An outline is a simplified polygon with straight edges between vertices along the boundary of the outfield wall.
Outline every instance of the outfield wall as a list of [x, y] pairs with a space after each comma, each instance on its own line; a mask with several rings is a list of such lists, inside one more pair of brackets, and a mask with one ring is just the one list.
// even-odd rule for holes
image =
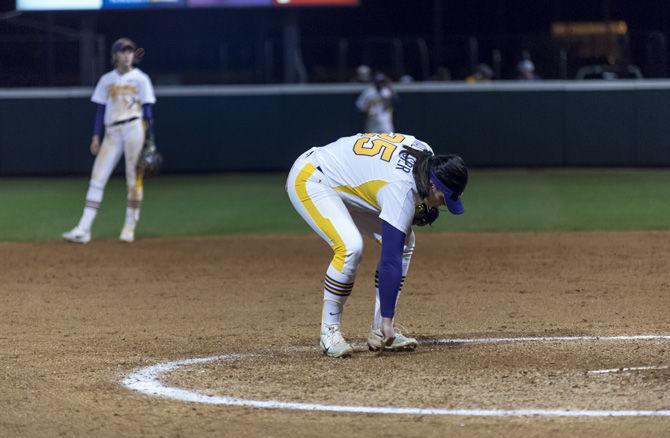
[[[569, 82], [546, 81], [533, 83], [497, 82], [489, 84], [429, 83], [397, 85], [402, 102], [395, 114], [397, 131], [414, 134], [431, 144], [438, 153], [456, 152], [473, 166], [670, 166], [670, 81]], [[253, 170], [287, 170], [298, 153], [307, 149], [362, 130], [363, 117], [354, 110], [354, 101], [362, 87], [357, 84], [336, 85], [300, 85], [163, 87], [157, 88], [158, 102], [155, 108], [157, 142], [165, 157], [164, 172], [203, 172]], [[94, 115], [94, 105], [88, 100], [91, 90], [86, 88], [60, 89], [0, 89], [0, 174], [87, 174], [93, 161], [88, 151]]]

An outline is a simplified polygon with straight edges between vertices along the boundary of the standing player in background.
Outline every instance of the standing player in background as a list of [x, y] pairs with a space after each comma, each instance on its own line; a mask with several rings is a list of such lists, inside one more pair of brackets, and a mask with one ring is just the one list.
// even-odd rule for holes
[[286, 188], [293, 206], [314, 231], [330, 245], [334, 254], [325, 274], [320, 344], [325, 354], [332, 357], [344, 357], [352, 354], [353, 349], [343, 336], [340, 329], [343, 307], [353, 288], [357, 269], [363, 252], [362, 232], [381, 244], [381, 254], [376, 275], [377, 293], [372, 325], [367, 343], [371, 350], [389, 349], [394, 350], [415, 349], [417, 341], [395, 330], [393, 321], [398, 297], [408, 271], [415, 243], [412, 226], [432, 223], [438, 216], [437, 206], [445, 204], [452, 214], [462, 214], [464, 210], [460, 197], [467, 183], [468, 171], [462, 159], [455, 155], [435, 155], [429, 146], [407, 134], [378, 134], [361, 134], [342, 138], [326, 146], [312, 148], [297, 159], [288, 176]]
[[356, 102], [356, 106], [358, 110], [366, 115], [365, 132], [374, 133], [390, 133], [394, 132], [393, 117], [393, 107], [399, 100], [397, 94], [392, 88], [390, 80], [382, 73], [377, 73], [374, 77], [373, 84], [364, 90], [358, 98]]
[[[137, 49], [134, 42], [126, 38], [121, 38], [114, 43], [111, 50], [114, 69], [101, 77], [91, 99], [97, 105], [97, 109], [90, 151], [96, 157], [93, 168], [83, 213], [77, 226], [61, 236], [66, 240], [77, 243], [88, 243], [91, 239], [91, 228], [102, 200], [105, 186], [112, 172], [123, 154], [125, 158], [125, 170], [128, 193], [125, 221], [119, 239], [124, 242], [133, 242], [135, 238], [135, 230], [140, 214], [140, 205], [143, 198], [143, 173], [137, 169], [138, 159], [146, 138], [153, 138], [153, 125], [152, 106], [156, 101], [152, 83], [147, 75], [133, 65], [139, 60], [135, 54]], [[104, 129], [104, 140], [100, 143]]]

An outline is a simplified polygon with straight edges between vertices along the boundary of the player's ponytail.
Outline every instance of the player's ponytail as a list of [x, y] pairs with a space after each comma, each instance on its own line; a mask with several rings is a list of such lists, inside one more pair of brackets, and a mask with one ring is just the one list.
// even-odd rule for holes
[[427, 151], [418, 150], [408, 146], [404, 146], [404, 150], [403, 152], [415, 158], [416, 161], [413, 167], [413, 174], [419, 196], [423, 199], [429, 195], [431, 183], [429, 178], [430, 160], [433, 156], [433, 154]]

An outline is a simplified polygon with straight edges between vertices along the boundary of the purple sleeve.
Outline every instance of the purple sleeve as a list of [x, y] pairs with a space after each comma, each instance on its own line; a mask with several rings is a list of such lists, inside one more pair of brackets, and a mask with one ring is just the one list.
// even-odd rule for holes
[[93, 134], [98, 136], [102, 136], [103, 132], [104, 124], [104, 118], [105, 114], [106, 106], [102, 104], [96, 104], [96, 114], [95, 118]]
[[394, 315], [396, 302], [401, 281], [402, 273], [402, 258], [405, 238], [405, 234], [382, 219], [382, 242], [381, 255], [378, 267], [379, 275], [379, 292], [382, 317], [392, 318]]
[[154, 137], [153, 124], [153, 115], [152, 104], [142, 104], [142, 110], [143, 118], [146, 124], [146, 136], [148, 140], [153, 141]]
[[142, 107], [143, 119], [148, 120], [153, 120], [153, 117], [152, 104], [143, 104]]

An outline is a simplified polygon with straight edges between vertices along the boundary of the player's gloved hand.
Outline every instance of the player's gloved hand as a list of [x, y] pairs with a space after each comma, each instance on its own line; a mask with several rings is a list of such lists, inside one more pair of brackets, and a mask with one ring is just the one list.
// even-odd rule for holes
[[439, 210], [434, 207], [428, 207], [425, 203], [421, 203], [415, 207], [415, 213], [412, 225], [422, 226], [431, 225], [439, 216]]
[[100, 138], [98, 135], [94, 135], [91, 142], [90, 147], [90, 151], [92, 155], [97, 156], [100, 150], [101, 146], [100, 142]]
[[157, 150], [155, 142], [152, 136], [150, 136], [146, 139], [142, 150], [141, 151], [137, 164], [137, 168], [144, 176], [154, 175], [158, 173], [163, 162], [162, 155]]
[[393, 342], [395, 338], [395, 332], [393, 324], [393, 319], [391, 318], [382, 317], [381, 329], [383, 337], [383, 342], [385, 346], [390, 346]]

